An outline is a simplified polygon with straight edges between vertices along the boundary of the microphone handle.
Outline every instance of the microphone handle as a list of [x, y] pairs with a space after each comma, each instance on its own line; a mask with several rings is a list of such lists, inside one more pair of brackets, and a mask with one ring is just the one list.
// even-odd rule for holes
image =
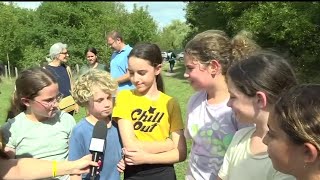
[[[90, 177], [95, 177], [97, 172], [97, 167], [95, 166], [91, 166], [90, 169]], [[97, 152], [93, 152], [92, 159], [92, 161], [97, 162], [99, 161], [99, 153]]]

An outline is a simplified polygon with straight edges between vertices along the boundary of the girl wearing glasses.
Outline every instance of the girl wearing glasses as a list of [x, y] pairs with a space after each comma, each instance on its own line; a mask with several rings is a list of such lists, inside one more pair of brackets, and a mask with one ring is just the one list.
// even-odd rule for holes
[[[38, 67], [25, 70], [20, 74], [16, 81], [16, 90], [12, 102], [10, 111], [18, 114], [7, 122], [2, 128], [4, 141], [6, 144], [4, 150], [9, 157], [18, 159], [22, 158], [31, 157], [39, 159], [56, 160], [63, 160], [67, 159], [68, 153], [68, 142], [71, 131], [76, 123], [73, 117], [69, 114], [63, 111], [58, 111], [58, 104], [62, 97], [62, 96], [59, 92], [59, 88], [56, 78], [46, 69]], [[67, 179], [67, 176], [63, 176], [58, 179]]]

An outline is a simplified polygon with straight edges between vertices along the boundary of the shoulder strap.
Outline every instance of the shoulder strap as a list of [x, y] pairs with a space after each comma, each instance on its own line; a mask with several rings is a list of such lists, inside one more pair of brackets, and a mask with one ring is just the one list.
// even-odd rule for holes
[[65, 65], [66, 70], [68, 74], [70, 82], [71, 90], [73, 89], [72, 82], [72, 74], [70, 66]]
[[69, 76], [69, 77], [71, 81], [72, 75], [71, 68], [68, 66], [66, 66], [66, 70]]

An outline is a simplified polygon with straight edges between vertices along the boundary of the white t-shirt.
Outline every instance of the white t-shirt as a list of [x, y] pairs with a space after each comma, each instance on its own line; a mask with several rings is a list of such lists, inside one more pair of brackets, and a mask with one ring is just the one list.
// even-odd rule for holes
[[189, 156], [190, 158], [186, 175], [186, 179], [190, 180], [194, 179], [199, 180], [214, 180], [217, 176], [217, 174], [222, 164], [224, 155], [235, 133], [240, 128], [245, 126], [243, 125], [240, 127], [234, 116], [231, 108], [227, 106], [228, 99], [219, 104], [212, 105], [207, 102], [207, 93], [204, 91], [198, 91], [189, 100], [188, 104], [185, 133], [184, 133], [186, 138], [192, 139], [192, 148]]
[[269, 158], [267, 153], [260, 155], [252, 155], [250, 148], [251, 137], [254, 131], [255, 131], [255, 127], [248, 127], [240, 130], [235, 134], [233, 139], [230, 145], [224, 158], [223, 164], [218, 174], [221, 179], [226, 180], [292, 180], [296, 179], [293, 176], [287, 175], [275, 170], [272, 165], [271, 159]]

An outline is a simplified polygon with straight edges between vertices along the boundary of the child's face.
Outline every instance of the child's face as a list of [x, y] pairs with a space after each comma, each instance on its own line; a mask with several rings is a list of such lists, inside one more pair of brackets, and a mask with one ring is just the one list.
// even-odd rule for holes
[[104, 92], [98, 87], [93, 87], [92, 90], [94, 92], [92, 97], [90, 98], [88, 108], [88, 112], [99, 120], [103, 120], [107, 118], [112, 113], [113, 105], [113, 100], [112, 95]]
[[150, 65], [149, 61], [140, 58], [134, 57], [130, 57], [128, 63], [128, 69], [130, 74], [130, 78], [131, 82], [135, 85], [137, 91], [143, 94], [147, 93], [152, 86], [156, 86], [156, 75], [160, 74], [161, 69], [161, 65], [160, 65], [156, 68]]
[[272, 113], [269, 115], [268, 122], [269, 131], [262, 141], [268, 146], [268, 153], [271, 160], [274, 168], [277, 170], [287, 174], [291, 174], [295, 176], [299, 173], [299, 169], [303, 169], [303, 156], [303, 145], [297, 145], [292, 142], [289, 138], [287, 134], [280, 128], [276, 118]]
[[186, 54], [185, 54], [184, 58], [184, 62], [186, 69], [184, 75], [185, 79], [186, 77], [192, 87], [196, 90], [205, 90], [209, 88], [210, 87], [210, 83], [212, 80], [212, 76], [207, 69], [208, 68], [200, 63], [195, 63], [193, 58], [190, 55]]
[[58, 102], [61, 97], [60, 92], [59, 94], [58, 84], [54, 83], [44, 88], [38, 92], [38, 96], [37, 96], [32, 100], [27, 100], [28, 103], [26, 103], [27, 108], [31, 111], [32, 115], [36, 116], [37, 117], [53, 117], [56, 113], [58, 109]]
[[243, 123], [254, 123], [254, 119], [256, 118], [258, 110], [256, 107], [255, 102], [255, 97], [249, 97], [240, 91], [239, 91], [230, 78], [228, 78], [227, 82], [228, 90], [230, 94], [230, 98], [227, 104], [230, 108], [231, 107], [235, 114], [237, 120], [238, 120]]

